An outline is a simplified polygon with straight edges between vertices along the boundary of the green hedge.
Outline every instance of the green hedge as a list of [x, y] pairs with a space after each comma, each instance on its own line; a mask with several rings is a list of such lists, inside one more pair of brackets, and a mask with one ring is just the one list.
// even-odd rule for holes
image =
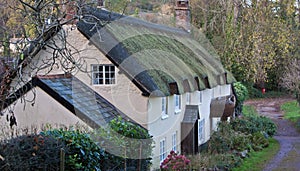
[[[60, 170], [60, 166], [63, 162], [65, 170], [83, 170], [88, 171], [93, 170], [97, 171], [116, 170], [149, 170], [151, 163], [151, 158], [153, 143], [152, 137], [148, 134], [147, 130], [136, 124], [125, 121], [120, 118], [118, 118], [111, 121], [111, 122], [107, 128], [102, 128], [89, 134], [83, 131], [72, 129], [67, 130], [63, 129], [53, 129], [47, 130], [36, 135], [25, 135], [0, 142], [0, 170]], [[117, 145], [122, 150], [127, 151], [127, 155], [122, 155], [122, 153], [110, 153], [107, 147], [114, 147], [113, 144]], [[65, 159], [62, 163], [60, 159], [63, 155]], [[132, 156], [136, 153], [139, 156]]]

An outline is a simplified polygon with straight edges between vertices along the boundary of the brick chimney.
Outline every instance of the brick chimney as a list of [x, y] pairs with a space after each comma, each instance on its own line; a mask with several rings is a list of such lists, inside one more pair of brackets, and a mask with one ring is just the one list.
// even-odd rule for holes
[[175, 6], [175, 11], [176, 23], [176, 27], [184, 29], [189, 32], [190, 32], [191, 28], [190, 21], [190, 16], [189, 1], [187, 0], [174, 0], [176, 1]]

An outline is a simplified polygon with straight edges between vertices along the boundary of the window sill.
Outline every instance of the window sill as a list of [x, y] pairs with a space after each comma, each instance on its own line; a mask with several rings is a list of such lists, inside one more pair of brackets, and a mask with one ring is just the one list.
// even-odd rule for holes
[[117, 84], [92, 84], [92, 86], [115, 86]]
[[168, 118], [170, 116], [166, 114], [162, 114], [161, 119], [164, 120]]
[[181, 113], [181, 109], [175, 109], [175, 114], [177, 114]]

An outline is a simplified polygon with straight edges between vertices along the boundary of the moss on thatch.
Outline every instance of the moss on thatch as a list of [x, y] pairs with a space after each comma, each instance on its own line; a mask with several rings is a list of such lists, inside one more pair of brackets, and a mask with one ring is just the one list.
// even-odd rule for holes
[[[234, 81], [234, 79], [231, 74], [227, 74], [228, 79], [225, 80], [223, 76], [226, 72], [222, 65], [218, 56], [214, 53], [213, 49], [207, 46], [210, 43], [205, 40], [203, 35], [195, 32], [191, 34], [178, 29], [149, 23], [135, 18], [122, 16], [99, 10], [100, 11], [92, 11], [98, 17], [105, 20], [106, 15], [106, 20], [111, 19], [109, 23], [103, 26], [101, 26], [97, 33], [101, 31], [110, 34], [114, 41], [119, 43], [113, 49], [109, 49], [108, 55], [112, 62], [120, 66], [122, 62], [129, 59], [143, 68], [142, 71], [146, 71], [145, 77], [150, 75], [151, 79], [147, 78], [147, 84], [154, 84], [149, 87], [157, 87], [159, 91], [166, 95], [170, 94], [169, 84], [176, 82], [177, 84], [179, 93], [184, 93], [184, 88], [183, 83], [186, 79], [192, 92], [199, 89], [201, 90], [207, 88], [203, 78], [207, 77], [210, 87], [226, 84], [226, 80], [230, 83]], [[145, 80], [137, 80], [138, 83], [145, 83]], [[195, 77], [197, 77], [199, 82], [195, 84]], [[89, 32], [89, 30], [80, 30], [83, 32]], [[129, 73], [128, 75], [134, 76], [135, 74]], [[147, 90], [148, 85], [143, 85]], [[103, 45], [98, 47], [103, 49]], [[118, 53], [114, 53], [113, 51], [119, 51]], [[92, 35], [88, 33], [84, 33], [87, 35]], [[139, 79], [144, 77], [140, 75]], [[149, 92], [154, 91], [148, 89]], [[124, 72], [131, 72], [129, 70]], [[119, 52], [125, 52], [122, 54]], [[198, 87], [194, 85], [199, 85]]]

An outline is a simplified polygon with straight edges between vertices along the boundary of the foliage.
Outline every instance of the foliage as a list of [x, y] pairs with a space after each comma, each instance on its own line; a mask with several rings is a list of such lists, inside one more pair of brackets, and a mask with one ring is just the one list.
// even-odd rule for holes
[[248, 91], [246, 87], [240, 82], [236, 82], [233, 84], [233, 88], [234, 88], [237, 100], [236, 101], [236, 114], [239, 115], [241, 114], [243, 106], [244, 101], [247, 99], [248, 95]]
[[224, 1], [214, 1], [190, 0], [191, 8], [192, 24], [202, 30], [210, 40], [220, 55], [223, 63], [227, 69], [233, 73], [236, 79], [240, 81], [260, 84], [264, 83], [268, 83], [270, 88], [277, 88], [279, 79], [283, 76], [282, 74], [285, 69], [285, 65], [292, 59], [299, 57], [299, 29], [300, 19], [299, 21], [300, 10], [296, 5], [295, 0], [277, 1], [236, 1], [232, 0]]
[[240, 82], [236, 82], [233, 84], [235, 92], [237, 96], [237, 103], [240, 104], [241, 104], [247, 99], [248, 95], [248, 90], [246, 86], [245, 86]]
[[178, 155], [176, 152], [172, 151], [171, 151], [169, 155], [167, 157], [161, 164], [160, 166], [161, 170], [184, 170], [189, 168], [190, 161], [186, 156], [182, 155]]
[[56, 129], [52, 129], [54, 130], [50, 130], [43, 132], [41, 132], [41, 135], [46, 136], [50, 136], [57, 139], [65, 144], [68, 148], [68, 150], [66, 150], [66, 160], [65, 167], [71, 170], [100, 170], [101, 168], [101, 164], [106, 157], [107, 159], [107, 153], [106, 155], [104, 149], [99, 147], [91, 138], [89, 135], [85, 133], [78, 130], [70, 130]]
[[264, 169], [265, 168], [265, 164], [273, 158], [279, 150], [280, 148], [279, 142], [272, 138], [270, 139], [269, 140], [269, 145], [268, 147], [263, 149], [260, 151], [254, 151], [249, 153], [249, 157], [244, 159], [242, 163], [237, 167], [231, 169], [234, 171], [248, 171], [250, 167], [252, 171], [260, 171]]
[[116, 169], [128, 169], [129, 166], [136, 169], [139, 168], [142, 170], [148, 170], [151, 164], [151, 157], [153, 145], [153, 141], [147, 130], [136, 124], [124, 120], [123, 121], [121, 117], [114, 119], [110, 122], [110, 126], [105, 128], [99, 128], [93, 136], [93, 139], [100, 143], [101, 147], [105, 148], [106, 152], [110, 154], [111, 163], [107, 163], [104, 169], [105, 170], [111, 169], [113, 167]]
[[[233, 124], [226, 122], [220, 123], [217, 131], [213, 133], [208, 143], [208, 147], [207, 151], [193, 156], [188, 156], [191, 160], [191, 169], [202, 170], [206, 169], [215, 170], [233, 170], [231, 169], [241, 166], [243, 169], [244, 160], [248, 161], [244, 164], [249, 165], [246, 163], [253, 160], [257, 162], [261, 168], [263, 163], [264, 165], [264, 161], [261, 161], [259, 157], [264, 157], [270, 159], [279, 149], [279, 144], [273, 139], [268, 139], [266, 135], [261, 132], [252, 133], [253, 128], [244, 133], [235, 130]], [[269, 152], [273, 155], [262, 156]], [[243, 125], [235, 125], [235, 127], [239, 127]], [[242, 130], [244, 127], [242, 128], [238, 128], [238, 130]], [[248, 156], [249, 158], [245, 157]]]
[[[202, 154], [197, 165], [194, 160], [191, 161], [191, 167], [198, 169], [209, 168], [225, 170], [231, 170], [233, 166], [234, 168], [241, 164], [241, 158], [244, 158], [250, 155], [255, 154], [254, 152], [260, 151], [266, 148], [270, 145], [269, 137], [274, 135], [276, 131], [276, 125], [268, 118], [259, 116], [253, 108], [246, 106], [243, 111], [246, 115], [242, 117], [236, 118], [230, 122], [223, 122], [219, 123], [218, 130], [213, 133], [208, 143], [207, 153]], [[216, 158], [221, 156], [224, 155], [222, 160], [215, 161], [211, 161], [212, 158]], [[209, 157], [205, 156], [208, 155]]]
[[[33, 134], [21, 136], [7, 140], [0, 141], [0, 170], [59, 170], [60, 164], [61, 164], [60, 157], [61, 152], [64, 152], [65, 156], [64, 168], [68, 170], [138, 170], [148, 170], [151, 164], [151, 160], [150, 156], [152, 151], [152, 137], [148, 134], [147, 130], [136, 124], [125, 121], [120, 118], [118, 118], [111, 121], [111, 127], [102, 130], [107, 133], [102, 135], [104, 136], [99, 138], [99, 133], [92, 132], [89, 135], [86, 131], [82, 131], [78, 129], [54, 129], [46, 130], [37, 135], [38, 134]], [[127, 149], [127, 155], [120, 155], [121, 153], [110, 153], [112, 148], [119, 150]], [[129, 137], [132, 139], [126, 139], [124, 135]], [[10, 133], [2, 133], [4, 136]], [[122, 145], [120, 149], [118, 145]]]
[[244, 116], [241, 118], [237, 118], [231, 122], [231, 124], [234, 130], [237, 131], [248, 134], [253, 134], [258, 132], [262, 132], [268, 134], [269, 136], [273, 136], [276, 132], [277, 127], [276, 127], [275, 123], [270, 120], [270, 119], [263, 116], [253, 116], [249, 115], [251, 116]]
[[261, 90], [258, 89], [253, 86], [253, 84], [248, 83], [246, 84], [245, 85], [248, 91], [248, 98], [251, 99], [256, 98], [260, 98], [264, 97], [261, 91]]
[[257, 132], [251, 135], [251, 137], [252, 147], [254, 151], [259, 151], [263, 149], [264, 148], [268, 147], [269, 143], [269, 142], [264, 135], [264, 134], [261, 133], [261, 132]]
[[231, 124], [223, 122], [225, 123], [219, 123], [218, 131], [213, 133], [210, 140], [209, 145], [209, 152], [213, 154], [226, 153], [233, 151], [237, 151], [240, 152], [244, 150], [250, 150], [252, 145], [253, 145], [251, 141], [251, 135], [244, 133], [238, 132], [233, 129]]
[[231, 121], [232, 128], [236, 131], [241, 132], [247, 134], [263, 133], [268, 134], [265, 136], [272, 136], [276, 133], [277, 127], [275, 123], [270, 119], [266, 117], [258, 115], [254, 107], [250, 106], [244, 106], [243, 109], [243, 116], [242, 116]]
[[191, 166], [191, 170], [231, 170], [229, 169], [237, 166], [241, 164], [242, 160], [240, 157], [234, 154], [230, 153], [225, 153], [213, 154], [213, 155], [206, 153], [200, 153], [200, 154], [189, 156], [187, 156], [191, 159], [190, 168]]
[[68, 146], [62, 141], [58, 140], [51, 136], [31, 134], [32, 135], [25, 135], [14, 138], [4, 141], [0, 142], [0, 155], [4, 158], [0, 160], [0, 170], [5, 170], [3, 171], [10, 170], [59, 170], [60, 158], [59, 159], [61, 149], [69, 150]]

